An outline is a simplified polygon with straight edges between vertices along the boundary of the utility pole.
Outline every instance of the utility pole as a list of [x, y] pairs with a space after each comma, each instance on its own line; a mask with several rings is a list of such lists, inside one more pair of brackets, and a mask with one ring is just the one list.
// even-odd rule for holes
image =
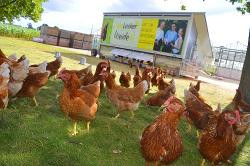
[[92, 23], [90, 35], [91, 34], [93, 33], [93, 25]]

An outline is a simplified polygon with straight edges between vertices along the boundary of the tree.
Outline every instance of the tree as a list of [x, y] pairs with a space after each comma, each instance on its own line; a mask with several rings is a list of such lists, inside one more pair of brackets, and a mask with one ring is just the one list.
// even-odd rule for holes
[[18, 19], [22, 17], [24, 18], [28, 18], [36, 22], [41, 19], [41, 15], [43, 11], [42, 3], [46, 2], [48, 0], [0, 0], [0, 22], [3, 21], [3, 22], [6, 21], [12, 22], [14, 19]]
[[[231, 3], [233, 4], [231, 5], [235, 5], [235, 3], [237, 3], [241, 5], [236, 8], [236, 9], [242, 13], [242, 14], [249, 13], [250, 13], [250, 1], [248, 0], [225, 0], [228, 1]], [[186, 6], [182, 4], [181, 6], [181, 10], [186, 10]], [[204, 1], [206, 0], [202, 0]]]
[[243, 94], [245, 101], [246, 99], [246, 102], [250, 103], [250, 29], [249, 31], [249, 35], [248, 44], [247, 53], [245, 59], [245, 61], [243, 66], [241, 78], [239, 88], [242, 93], [242, 96]]

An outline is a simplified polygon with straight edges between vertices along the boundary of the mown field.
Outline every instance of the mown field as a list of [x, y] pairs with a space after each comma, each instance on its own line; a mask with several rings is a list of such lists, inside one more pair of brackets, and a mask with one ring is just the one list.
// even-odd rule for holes
[[[43, 87], [37, 96], [39, 107], [33, 107], [32, 102], [28, 99], [21, 99], [9, 104], [8, 109], [3, 111], [4, 120], [0, 124], [0, 165], [22, 165], [26, 166], [31, 165], [63, 165], [68, 166], [72, 165], [101, 166], [139, 166], [144, 165], [144, 160], [141, 156], [139, 148], [139, 138], [143, 130], [156, 116], [160, 114], [158, 107], [148, 107], [142, 102], [135, 114], [134, 120], [130, 118], [130, 113], [124, 113], [118, 120], [112, 119], [116, 114], [116, 109], [109, 103], [103, 91], [99, 99], [100, 103], [97, 114], [97, 118], [91, 123], [90, 132], [86, 133], [82, 124], [78, 123], [78, 128], [80, 132], [77, 136], [73, 137], [69, 134], [72, 128], [71, 120], [63, 116], [60, 110], [56, 97], [62, 89], [63, 85], [61, 81], [57, 80], [51, 79], [47, 86]], [[20, 56], [24, 54], [30, 59], [30, 64], [39, 63], [45, 60], [49, 61], [54, 59], [54, 53], [58, 51], [62, 52], [63, 60], [63, 66], [72, 69], [79, 69], [86, 66], [79, 65], [79, 60], [82, 55], [79, 51], [75, 51], [13, 38], [0, 37], [0, 48], [7, 54], [17, 53]], [[186, 132], [187, 122], [183, 118], [178, 128], [182, 136], [184, 145], [184, 151], [181, 157], [171, 165], [182, 166], [199, 166], [202, 159], [197, 149], [197, 139], [194, 127], [191, 134]], [[230, 103], [234, 95], [235, 91], [225, 90], [211, 84], [201, 83], [201, 93], [208, 103], [215, 108], [219, 101], [224, 108]], [[248, 136], [232, 157], [233, 165], [242, 166], [250, 165], [250, 137]], [[176, 78], [177, 96], [183, 100], [183, 90], [189, 86], [190, 80], [180, 78]], [[112, 68], [117, 72], [118, 78], [121, 71], [128, 71], [135, 72], [126, 66], [121, 64], [112, 62]], [[86, 56], [88, 63], [95, 65], [101, 60], [92, 57]], [[145, 98], [147, 98], [157, 90], [153, 88]], [[120, 154], [114, 154], [112, 150], [121, 150]]]
[[32, 40], [33, 37], [39, 37], [40, 35], [40, 31], [38, 31], [35, 29], [30, 29], [19, 26], [8, 24], [6, 24], [0, 23], [0, 36], [3, 36], [12, 37], [25, 39], [30, 40]]

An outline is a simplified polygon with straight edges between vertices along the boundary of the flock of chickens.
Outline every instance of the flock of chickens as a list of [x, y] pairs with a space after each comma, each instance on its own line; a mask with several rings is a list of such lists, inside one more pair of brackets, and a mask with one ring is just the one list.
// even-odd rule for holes
[[26, 97], [31, 98], [34, 102], [37, 107], [37, 102], [35, 96], [41, 87], [47, 84], [49, 77], [56, 75], [61, 65], [62, 61], [62, 57], [56, 57], [56, 61], [50, 62], [45, 61], [42, 63], [37, 65], [33, 65], [29, 66], [29, 60], [23, 55], [18, 60], [15, 54], [12, 55], [7, 58], [4, 53], [0, 50], [0, 78], [1, 82], [0, 87], [0, 108], [3, 109], [7, 107], [9, 99], [11, 98], [12, 102], [18, 98], [22, 98]]
[[[146, 67], [141, 74], [137, 66], [133, 80], [134, 87], [132, 89], [130, 83], [132, 80], [131, 74], [122, 72], [119, 79], [120, 85], [115, 82], [116, 75], [115, 71], [111, 71], [111, 65], [109, 61], [102, 61], [97, 65], [95, 73], [93, 74], [90, 66], [81, 70], [68, 70], [64, 68], [59, 71], [62, 64], [62, 60], [61, 56], [57, 56], [55, 60], [51, 62], [45, 62], [35, 65], [30, 65], [28, 60], [24, 55], [18, 59], [14, 54], [7, 58], [0, 49], [0, 105], [1, 109], [5, 109], [8, 105], [9, 99], [13, 100], [17, 98], [26, 97], [33, 99], [36, 106], [37, 104], [35, 96], [39, 89], [47, 83], [50, 77], [55, 76], [63, 81], [64, 85], [59, 97], [60, 108], [64, 114], [72, 119], [73, 123], [73, 130], [72, 135], [77, 135], [77, 122], [82, 121], [86, 122], [86, 127], [89, 132], [90, 122], [95, 119], [99, 103], [98, 98], [101, 92], [105, 87], [107, 97], [111, 103], [116, 107], [118, 112], [116, 118], [118, 118], [123, 111], [130, 111], [133, 118], [135, 109], [136, 110], [151, 86], [157, 86], [159, 91], [146, 100], [146, 104], [152, 106], [160, 106], [163, 110], [161, 114], [148, 126], [143, 131], [140, 141], [140, 148], [147, 165], [169, 164], [177, 159], [182, 154], [183, 148], [182, 139], [178, 130], [178, 123], [183, 115], [188, 123], [194, 125], [197, 129], [198, 143], [199, 151], [204, 158], [216, 165], [221, 162], [226, 162], [235, 151], [238, 145], [242, 142], [250, 127], [250, 105], [242, 100], [241, 92], [238, 89], [233, 101], [235, 107], [231, 110], [221, 111], [220, 104], [215, 111], [205, 101], [201, 96], [199, 92], [200, 88], [200, 80], [195, 86], [191, 83], [188, 89], [184, 90], [185, 103], [176, 97], [176, 87], [174, 79], [169, 82], [164, 81], [167, 72], [159, 68]], [[192, 129], [188, 126], [188, 132]], [[201, 165], [204, 165], [204, 159]]]

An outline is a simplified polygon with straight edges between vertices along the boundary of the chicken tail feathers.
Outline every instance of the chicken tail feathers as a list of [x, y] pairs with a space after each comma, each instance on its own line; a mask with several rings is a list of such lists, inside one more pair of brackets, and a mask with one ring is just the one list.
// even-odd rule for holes
[[149, 89], [149, 85], [147, 81], [145, 80], [143, 81], [142, 81], [144, 93]]

